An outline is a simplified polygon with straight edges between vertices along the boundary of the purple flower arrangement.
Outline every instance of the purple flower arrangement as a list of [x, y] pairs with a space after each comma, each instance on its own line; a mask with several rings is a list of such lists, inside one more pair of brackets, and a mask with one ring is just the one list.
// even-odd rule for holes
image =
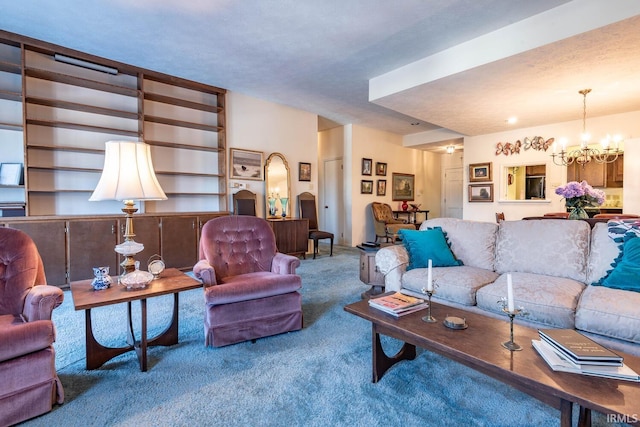
[[605, 195], [603, 191], [595, 189], [585, 181], [580, 182], [572, 181], [563, 186], [556, 188], [555, 193], [565, 198], [566, 206], [575, 208], [594, 207], [601, 205], [605, 199]]

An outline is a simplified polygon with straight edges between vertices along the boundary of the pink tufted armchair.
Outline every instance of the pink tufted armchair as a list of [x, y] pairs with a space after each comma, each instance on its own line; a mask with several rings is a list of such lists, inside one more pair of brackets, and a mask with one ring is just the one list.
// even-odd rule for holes
[[200, 260], [194, 267], [194, 274], [204, 282], [205, 314], [205, 345], [217, 347], [301, 329], [303, 320], [300, 290], [302, 280], [294, 271], [301, 264], [298, 258], [277, 252], [274, 233], [266, 220], [250, 216], [227, 216], [209, 220], [202, 228], [199, 253]]
[[55, 339], [55, 330], [51, 317], [53, 309], [59, 306], [63, 300], [63, 292], [57, 287], [46, 285], [46, 281], [42, 261], [35, 245], [30, 237], [22, 231], [0, 226], [0, 426], [11, 425], [50, 411], [54, 403], [62, 404], [64, 399], [63, 390], [55, 369], [55, 354], [52, 344]]

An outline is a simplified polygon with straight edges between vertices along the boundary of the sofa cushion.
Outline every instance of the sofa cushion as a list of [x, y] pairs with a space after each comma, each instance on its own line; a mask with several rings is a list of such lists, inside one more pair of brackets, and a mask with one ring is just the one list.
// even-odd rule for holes
[[[465, 305], [476, 305], [476, 294], [477, 290], [489, 283], [493, 282], [498, 276], [494, 271], [464, 265], [455, 267], [441, 267], [432, 269], [432, 276], [435, 289], [434, 298], [450, 301]], [[421, 268], [408, 271], [402, 276], [402, 288], [407, 289], [414, 292], [421, 293], [427, 282], [427, 268]]]
[[[584, 283], [572, 279], [528, 273], [513, 272], [512, 277], [514, 299], [516, 308], [523, 307], [527, 313], [526, 320], [553, 327], [566, 328], [574, 328], [576, 308], [581, 294], [585, 287]], [[507, 297], [507, 281], [506, 274], [503, 274], [493, 283], [479, 289], [476, 297], [478, 307], [494, 313], [502, 313], [502, 306], [497, 302], [503, 297]]]
[[454, 256], [446, 241], [445, 237], [441, 228], [436, 226], [436, 228], [423, 230], [420, 231], [403, 229], [398, 232], [409, 255], [409, 264], [406, 270], [411, 270], [417, 268], [426, 268], [428, 265], [428, 260], [431, 259], [433, 267], [444, 267], [457, 266], [461, 264]]
[[607, 223], [596, 223], [591, 233], [591, 239], [590, 250], [588, 260], [588, 273], [586, 283], [592, 283], [597, 282], [605, 277], [612, 269], [614, 265], [614, 261], [619, 254], [620, 250], [617, 243], [608, 235], [608, 227]]
[[616, 265], [609, 275], [602, 281], [602, 285], [611, 288], [640, 292], [640, 238], [634, 236], [625, 240], [621, 259]]
[[588, 286], [583, 293], [578, 304], [576, 315], [576, 328], [583, 331], [640, 344], [640, 317], [637, 312], [640, 305], [640, 293], [627, 291], [599, 286]]
[[501, 274], [511, 272], [519, 272], [567, 278], [586, 283], [587, 261], [589, 250], [591, 228], [586, 221], [558, 219], [505, 221], [500, 224], [496, 246], [496, 271]]
[[498, 225], [494, 223], [476, 221], [464, 220], [453, 218], [435, 218], [423, 222], [419, 230], [436, 227], [441, 227], [446, 234], [447, 239], [454, 255], [459, 260], [466, 266], [476, 267], [481, 269], [494, 270], [495, 251], [496, 239]]

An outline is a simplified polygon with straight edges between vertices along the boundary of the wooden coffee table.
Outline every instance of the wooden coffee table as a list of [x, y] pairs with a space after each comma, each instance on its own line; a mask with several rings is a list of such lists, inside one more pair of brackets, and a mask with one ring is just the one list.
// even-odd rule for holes
[[[178, 322], [179, 292], [198, 288], [202, 286], [200, 282], [176, 269], [171, 268], [163, 271], [159, 278], [153, 281], [144, 289], [128, 290], [124, 287], [116, 284], [105, 290], [95, 291], [91, 285], [92, 279], [74, 282], [70, 284], [75, 310], [85, 310], [86, 358], [86, 368], [90, 370], [100, 367], [107, 361], [119, 355], [129, 351], [135, 350], [139, 360], [141, 371], [147, 371], [147, 347], [157, 345], [168, 346], [178, 344]], [[128, 345], [123, 347], [105, 347], [97, 341], [93, 333], [91, 314], [91, 308], [111, 305], [118, 303], [127, 303], [127, 325]], [[173, 294], [174, 300], [172, 319], [166, 330], [152, 339], [147, 339], [147, 298]], [[141, 308], [141, 321], [140, 340], [136, 340], [133, 330], [131, 302], [140, 300]]]
[[[439, 322], [426, 324], [421, 318], [428, 312], [424, 310], [397, 318], [370, 307], [367, 300], [362, 300], [346, 306], [344, 310], [372, 322], [372, 382], [378, 382], [387, 370], [399, 361], [415, 359], [417, 346], [438, 353], [512, 386], [560, 410], [560, 426], [570, 426], [572, 422], [572, 402], [580, 406], [578, 425], [587, 426], [591, 424], [591, 409], [606, 414], [615, 414], [616, 420], [624, 419], [627, 423], [640, 424], [640, 383], [552, 371], [531, 344], [531, 339], [539, 339], [537, 329], [514, 325], [514, 341], [522, 346], [524, 350], [512, 352], [502, 347], [501, 343], [509, 339], [509, 325], [508, 321], [468, 312], [432, 302], [432, 314]], [[390, 336], [406, 343], [395, 356], [390, 357], [385, 354], [381, 344], [380, 335]], [[468, 329], [456, 330], [446, 328], [442, 322], [447, 315], [466, 318]], [[624, 357], [624, 362], [637, 372], [640, 372], [640, 358], [618, 352]]]

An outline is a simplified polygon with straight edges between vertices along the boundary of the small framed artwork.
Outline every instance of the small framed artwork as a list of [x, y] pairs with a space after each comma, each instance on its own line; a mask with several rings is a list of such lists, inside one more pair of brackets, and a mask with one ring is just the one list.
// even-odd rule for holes
[[230, 179], [259, 180], [263, 180], [263, 153], [258, 151], [240, 149], [230, 148]]
[[0, 185], [13, 186], [20, 185], [22, 176], [22, 163], [2, 163], [0, 166]]
[[311, 181], [311, 163], [309, 163], [299, 162], [299, 181]]
[[468, 189], [468, 196], [469, 202], [493, 202], [494, 198], [493, 193], [493, 183], [489, 184], [469, 184]]
[[380, 162], [376, 162], [376, 175], [381, 176], [386, 176], [387, 174], [387, 163]]
[[373, 194], [373, 181], [371, 180], [361, 180], [361, 194]]
[[392, 201], [413, 201], [415, 197], [415, 177], [413, 174], [393, 173], [392, 176]]
[[386, 194], [386, 188], [387, 180], [385, 179], [379, 179], [378, 181], [377, 179], [376, 194], [378, 196], [385, 196]]
[[362, 169], [361, 174], [371, 176], [372, 174], [372, 159], [364, 158], [362, 158]]
[[492, 162], [487, 163], [469, 164], [469, 182], [479, 182], [492, 181]]

